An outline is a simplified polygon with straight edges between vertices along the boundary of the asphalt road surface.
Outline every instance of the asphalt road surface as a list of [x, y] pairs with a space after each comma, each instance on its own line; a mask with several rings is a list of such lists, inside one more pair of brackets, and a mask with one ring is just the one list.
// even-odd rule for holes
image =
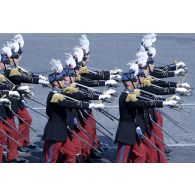
[[[128, 66], [126, 65], [129, 61], [134, 59], [138, 46], [141, 42], [142, 34], [87, 34], [90, 41], [91, 60], [89, 66], [99, 69], [108, 70], [116, 67], [124, 70], [128, 70]], [[51, 69], [49, 62], [51, 58], [60, 59], [63, 63], [65, 58], [64, 53], [70, 52], [74, 46], [78, 44], [78, 39], [81, 34], [23, 34], [25, 42], [23, 58], [22, 57], [21, 66], [30, 71], [40, 73], [47, 73]], [[184, 132], [164, 117], [164, 129], [180, 143], [176, 144], [174, 141], [165, 135], [165, 141], [173, 150], [169, 158], [169, 162], [195, 162], [195, 110], [195, 106], [185, 106], [186, 111], [177, 111], [163, 108], [163, 111], [175, 119], [188, 133]], [[194, 53], [195, 49], [195, 34], [158, 34], [157, 41], [155, 45], [157, 50], [156, 65], [164, 65], [172, 63], [176, 60], [185, 62], [188, 68], [188, 75], [185, 82], [188, 82], [193, 86], [195, 82], [195, 57]], [[30, 161], [28, 162], [42, 162], [42, 143], [41, 139], [47, 119], [31, 110], [29, 110], [32, 116], [33, 120], [32, 126], [37, 130], [37, 134], [31, 132], [31, 141], [39, 146], [37, 150], [31, 151], [29, 155], [19, 154]], [[108, 147], [104, 153], [104, 157], [114, 162], [116, 154], [116, 145], [100, 133], [99, 134], [102, 142]], [[110, 119], [99, 113], [95, 112], [96, 119], [114, 134], [113, 139], [117, 128], [117, 121], [111, 121]], [[35, 99], [45, 104], [48, 93], [48, 89], [41, 87], [43, 86], [33, 85]], [[13, 38], [14, 34], [0, 34], [0, 45], [2, 46], [8, 40]], [[31, 101], [27, 101], [29, 106], [44, 114], [45, 112], [42, 105], [40, 105]], [[187, 97], [182, 97], [184, 104], [195, 103], [194, 95]], [[118, 118], [118, 108], [114, 107], [109, 108], [109, 112]], [[118, 98], [116, 98], [112, 104], [108, 106], [114, 106], [118, 105]], [[123, 86], [121, 85], [116, 89], [119, 94], [123, 90]], [[174, 82], [178, 78], [171, 78]]]

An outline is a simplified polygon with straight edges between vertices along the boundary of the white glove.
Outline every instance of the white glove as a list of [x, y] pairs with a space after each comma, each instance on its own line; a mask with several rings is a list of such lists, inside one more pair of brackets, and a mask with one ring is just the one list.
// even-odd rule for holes
[[9, 95], [8, 93], [9, 97], [11, 97], [19, 99], [20, 98], [20, 94], [16, 91], [9, 91]]
[[28, 86], [21, 86], [17, 89], [20, 91], [20, 90], [23, 91], [28, 92], [26, 93], [31, 92], [30, 87]]
[[190, 90], [189, 90], [185, 88], [176, 88], [176, 93], [180, 95], [186, 96], [190, 94]]
[[44, 79], [39, 79], [39, 84], [42, 84], [44, 86], [50, 86], [50, 85], [49, 81], [43, 80]]
[[115, 74], [119, 74], [123, 72], [123, 70], [121, 69], [118, 69], [114, 70], [110, 70], [110, 74], [113, 74], [111, 75]]
[[43, 80], [48, 81], [48, 77], [47, 77], [43, 75], [39, 75], [39, 79]]
[[115, 90], [111, 89], [110, 89], [106, 91], [105, 90], [104, 95], [113, 95], [117, 93]]
[[111, 95], [110, 95], [102, 94], [104, 95], [99, 95], [99, 100], [101, 100], [110, 99], [111, 97]]
[[117, 81], [121, 81], [122, 77], [118, 74], [114, 75], [110, 75], [110, 79], [116, 80]]
[[186, 64], [183, 62], [178, 62], [176, 63], [176, 67], [177, 71], [179, 69], [185, 69], [186, 68]]
[[95, 103], [89, 103], [89, 108], [95, 108]]
[[93, 103], [90, 103], [89, 106], [89, 108], [102, 108], [100, 109], [105, 108], [105, 105], [101, 103], [97, 104]]
[[28, 86], [20, 86], [18, 89], [18, 91], [23, 91], [27, 94], [24, 94], [26, 97], [31, 99], [34, 98], [34, 93], [32, 92], [32, 88], [31, 88]]
[[106, 86], [115, 87], [117, 86], [117, 82], [114, 80], [109, 80], [105, 81], [105, 84]]
[[10, 99], [9, 101], [7, 98], [1, 98], [0, 101], [1, 104], [7, 107], [10, 107], [11, 105]]
[[166, 99], [166, 101], [173, 100], [178, 101], [176, 102], [181, 102], [181, 98], [179, 96], [175, 95], [172, 96]]
[[163, 105], [166, 106], [173, 107], [177, 107], [178, 104], [177, 101], [173, 100], [167, 100], [169, 101], [165, 100], [167, 101], [163, 101]]
[[187, 74], [186, 70], [182, 69], [179, 69], [175, 71], [174, 70], [174, 74], [177, 76], [183, 76]]
[[101, 103], [97, 103], [99, 104], [95, 104], [95, 108], [100, 108], [101, 109], [105, 108], [105, 105]]
[[176, 86], [186, 88], [187, 89], [191, 89], [191, 86], [187, 83], [180, 83]]

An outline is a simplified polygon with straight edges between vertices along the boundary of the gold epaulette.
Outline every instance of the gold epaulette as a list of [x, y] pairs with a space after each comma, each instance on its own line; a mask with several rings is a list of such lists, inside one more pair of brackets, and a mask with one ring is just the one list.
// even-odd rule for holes
[[79, 71], [81, 75], [82, 74], [88, 74], [89, 72], [88, 68], [85, 66], [86, 67], [81, 67]]
[[69, 86], [65, 88], [62, 90], [62, 93], [66, 93], [71, 94], [78, 92], [78, 89], [72, 86]]
[[76, 86], [76, 83], [71, 83], [70, 86], [76, 88], [77, 84]]
[[81, 80], [81, 76], [79, 75], [77, 75], [75, 79], [76, 81], [80, 81]]
[[148, 76], [145, 78], [151, 82], [154, 80], [151, 76]]
[[15, 76], [21, 76], [21, 74], [18, 69], [19, 68], [14, 68], [10, 70], [10, 74], [9, 75], [10, 77]]
[[140, 90], [138, 89], [134, 89], [134, 94], [139, 95], [140, 95]]
[[136, 96], [136, 94], [132, 93], [133, 94], [128, 94], [126, 100], [126, 102], [136, 102], [138, 100]]
[[5, 76], [2, 74], [0, 74], [0, 82], [5, 82], [6, 80], [5, 81]]
[[141, 87], [149, 87], [151, 85], [151, 81], [150, 81], [146, 79], [144, 79], [142, 85], [141, 83]]
[[57, 102], [61, 101], [65, 100], [65, 98], [62, 94], [56, 93], [52, 96], [52, 98], [50, 102], [53, 103], [59, 103]]

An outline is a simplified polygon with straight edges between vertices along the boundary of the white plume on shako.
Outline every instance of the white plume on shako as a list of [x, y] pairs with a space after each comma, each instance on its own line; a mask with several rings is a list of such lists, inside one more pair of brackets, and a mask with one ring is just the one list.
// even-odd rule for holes
[[65, 57], [66, 59], [65, 60], [66, 66], [72, 69], [74, 69], [76, 66], [76, 62], [72, 55], [70, 54], [72, 53], [65, 53]]
[[63, 68], [62, 64], [60, 60], [51, 59], [50, 63], [52, 66], [51, 70], [57, 73], [61, 73], [63, 69]]

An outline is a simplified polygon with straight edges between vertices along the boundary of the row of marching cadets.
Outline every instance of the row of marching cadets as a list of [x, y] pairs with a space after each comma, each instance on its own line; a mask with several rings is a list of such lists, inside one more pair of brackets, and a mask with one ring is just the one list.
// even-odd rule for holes
[[[186, 73], [186, 65], [182, 62], [160, 67], [154, 66], [154, 59], [156, 52], [154, 45], [156, 38], [156, 34], [146, 34], [143, 39], [136, 55], [136, 60], [128, 64], [130, 68], [129, 72], [124, 72], [121, 77], [122, 69], [117, 69], [108, 71], [92, 69], [87, 66], [90, 58], [89, 45], [89, 41], [86, 35], [82, 35], [79, 41], [79, 45], [74, 48], [71, 53], [65, 53], [66, 57], [64, 67], [60, 60], [51, 59], [50, 63], [52, 68], [52, 73], [47, 76], [39, 75], [30, 72], [20, 66], [24, 43], [22, 35], [16, 35], [12, 41], [2, 48], [1, 61], [0, 89], [1, 94], [0, 103], [1, 114], [0, 119], [0, 162], [3, 162], [3, 150], [7, 151], [7, 157], [4, 156], [6, 162], [25, 162], [25, 160], [18, 157], [18, 151], [25, 152], [29, 152], [29, 149], [36, 149], [36, 145], [30, 144], [30, 130], [37, 134], [37, 131], [31, 126], [32, 120], [27, 108], [31, 108], [25, 103], [25, 98], [38, 102], [33, 99], [33, 93], [31, 87], [20, 85], [24, 83], [40, 84], [49, 88], [49, 94], [47, 99], [46, 112], [48, 120], [45, 127], [42, 139], [44, 142], [43, 153], [45, 162], [106, 162], [102, 157], [103, 148], [97, 135], [97, 130], [112, 140], [113, 133], [95, 119], [93, 110], [97, 111], [109, 118], [113, 117], [106, 109], [102, 102], [111, 103], [113, 99], [117, 94], [113, 88], [103, 92], [96, 87], [117, 87], [119, 81], [123, 82], [125, 89], [122, 93], [119, 99], [119, 106], [120, 118], [115, 140], [118, 145], [118, 149], [116, 162], [167, 162], [165, 154], [166, 149], [162, 130], [163, 122], [162, 111], [156, 108], [167, 106], [170, 108], [179, 108], [181, 99], [178, 95], [190, 95], [191, 91], [188, 83], [165, 81], [159, 78], [178, 76], [184, 76]], [[166, 99], [158, 95], [168, 95], [172, 94], [174, 95]], [[15, 118], [20, 122], [16, 128]]]
[[[73, 162], [71, 163], [80, 162], [107, 162], [102, 157], [102, 146], [97, 135], [97, 130], [109, 137], [113, 134], [99, 123], [96, 121], [92, 108], [104, 114], [105, 105], [100, 102], [112, 102], [112, 97], [116, 97], [116, 92], [113, 88], [103, 92], [92, 87], [101, 87], [105, 86], [112, 87], [117, 87], [117, 81], [120, 81], [121, 77], [119, 74], [122, 71], [119, 69], [107, 71], [92, 71], [88, 69], [87, 65], [90, 56], [89, 51], [89, 41], [85, 35], [83, 35], [79, 40], [79, 46], [76, 46], [71, 53], [66, 53], [65, 65], [64, 68], [60, 60], [51, 59], [51, 62], [53, 73], [48, 76], [52, 88], [51, 89], [47, 99], [47, 103], [46, 112], [49, 118], [44, 130], [43, 138], [44, 142], [44, 147], [43, 151], [44, 157], [44, 162]], [[96, 123], [98, 123], [104, 130], [97, 127]], [[94, 99], [97, 103], [91, 103]]]
[[[162, 125], [163, 127], [163, 112], [159, 109], [163, 107], [168, 107], [172, 109], [177, 109], [181, 108], [181, 99], [178, 95], [182, 95], [186, 96], [191, 95], [191, 86], [187, 83], [166, 81], [161, 79], [164, 78], [178, 76], [183, 76], [188, 72], [185, 63], [179, 62], [164, 66], [156, 66], [154, 59], [156, 52], [154, 45], [156, 41], [156, 34], [146, 34], [143, 39], [136, 55], [136, 59], [127, 64], [130, 67], [128, 72], [123, 72], [122, 77], [122, 81], [125, 89], [121, 94], [119, 100], [119, 107], [120, 119], [114, 142], [118, 144], [116, 162], [121, 163], [146, 163], [164, 163], [168, 162], [166, 154], [168, 151], [166, 147], [168, 147], [164, 140]], [[167, 98], [161, 97], [164, 95], [172, 95], [173, 95]]]
[[[24, 44], [24, 40], [21, 34], [16, 34], [12, 40], [7, 42], [1, 49], [0, 62], [0, 162], [19, 163], [23, 163], [27, 161], [19, 156], [19, 152], [30, 152], [28, 151], [34, 149], [38, 147], [30, 142], [30, 129], [37, 133], [35, 129], [31, 127], [32, 119], [27, 109], [27, 105], [24, 98], [32, 98], [33, 94], [32, 89], [26, 85], [22, 85], [22, 83], [40, 84], [44, 85], [49, 85], [48, 78], [44, 77], [43, 75], [39, 75], [31, 73], [19, 66], [22, 57]], [[14, 119], [18, 119], [18, 127], [16, 124]]]

